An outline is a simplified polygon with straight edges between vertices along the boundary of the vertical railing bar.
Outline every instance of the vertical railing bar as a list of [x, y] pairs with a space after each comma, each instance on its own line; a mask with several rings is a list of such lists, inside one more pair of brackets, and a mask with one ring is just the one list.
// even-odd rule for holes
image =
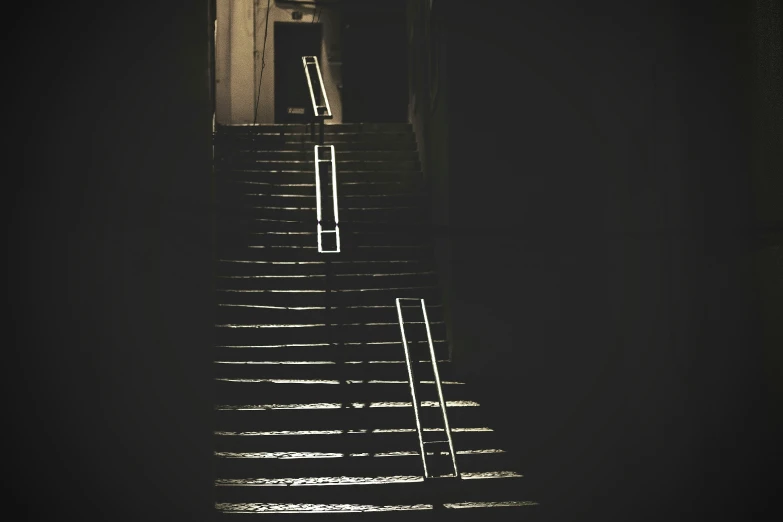
[[307, 60], [308, 56], [303, 56], [302, 59], [305, 72], [307, 80], [308, 88], [310, 93], [311, 101], [313, 106], [314, 114], [318, 115], [317, 107], [317, 103], [316, 103], [314, 91], [312, 85], [312, 80], [309, 72]]
[[317, 232], [318, 252], [322, 253], [322, 228], [321, 221], [322, 217], [321, 202], [320, 169], [320, 164], [318, 150], [319, 146], [317, 144], [314, 148], [315, 170], [316, 198], [317, 222]]
[[332, 180], [333, 201], [336, 241], [336, 252], [340, 252], [339, 230], [338, 209], [338, 196], [337, 192], [336, 169], [336, 154], [334, 145], [330, 145], [331, 151]]
[[328, 98], [323, 81], [321, 73], [319, 63], [316, 57], [315, 62], [316, 69], [318, 74], [318, 79], [320, 84], [321, 90], [323, 96], [323, 100], [327, 110], [326, 116], [331, 117], [332, 115]]
[[315, 174], [317, 205], [317, 218], [319, 225], [322, 218], [321, 201], [320, 178], [320, 165], [318, 151], [319, 145], [314, 146], [315, 166]]
[[444, 422], [444, 427], [447, 437], [455, 476], [459, 476], [454, 448], [446, 410], [446, 406], [442, 391], [442, 386], [437, 365], [437, 361], [435, 353], [424, 299], [420, 299], [421, 305], [427, 336], [436, 387], [438, 392], [439, 400]]
[[[340, 253], [340, 248], [339, 223], [337, 195], [336, 166], [336, 162], [335, 149], [333, 145], [325, 146], [317, 144], [314, 148], [314, 154], [316, 182], [316, 204], [318, 229], [318, 249], [319, 253]], [[321, 160], [319, 154], [319, 149], [329, 149], [330, 158], [327, 160], [331, 167], [333, 207], [335, 224], [333, 230], [323, 230], [322, 223], [323, 215], [321, 198], [320, 169]], [[336, 250], [323, 250], [321, 237], [323, 233], [335, 233], [336, 237]]]
[[412, 369], [404, 327], [400, 298], [395, 298], [401, 333], [409, 378], [409, 384], [411, 389], [412, 403], [414, 411], [418, 435], [425, 478], [429, 476], [426, 461], [423, 438], [423, 434], [419, 417], [419, 406], [415, 391], [413, 375]]

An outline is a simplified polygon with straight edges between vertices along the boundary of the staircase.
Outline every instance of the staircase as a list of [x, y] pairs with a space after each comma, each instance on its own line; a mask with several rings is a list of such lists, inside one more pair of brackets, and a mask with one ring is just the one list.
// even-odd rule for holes
[[[427, 228], [427, 202], [413, 134], [409, 124], [327, 124], [324, 143], [335, 145], [342, 249], [337, 255], [317, 253], [313, 148], [318, 139], [318, 130], [302, 125], [220, 126], [215, 136], [218, 260], [215, 367], [215, 484], [216, 520], [241, 514], [255, 518], [352, 518], [438, 520], [511, 519], [529, 518], [537, 508], [525, 497], [521, 474], [507, 468], [504, 452], [481, 417], [479, 405], [471, 399], [468, 385], [454, 379]], [[433, 478], [425, 482], [395, 302], [396, 297], [425, 298], [461, 478]], [[427, 415], [439, 412], [431, 366], [422, 363], [424, 427]], [[411, 339], [411, 359], [428, 360], [428, 346], [423, 337]], [[437, 440], [445, 436], [432, 427], [424, 434]], [[421, 320], [410, 328], [424, 328]]]

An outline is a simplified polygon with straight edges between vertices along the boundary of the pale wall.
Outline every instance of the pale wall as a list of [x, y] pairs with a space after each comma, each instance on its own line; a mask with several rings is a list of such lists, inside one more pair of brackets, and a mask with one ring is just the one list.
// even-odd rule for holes
[[[319, 62], [333, 115], [333, 119], [326, 123], [342, 123], [342, 108], [341, 93], [338, 86], [341, 82], [340, 63], [329, 63], [327, 50], [339, 44], [340, 15], [334, 8], [320, 7], [320, 17], [314, 6], [278, 4], [273, 0], [270, 5], [266, 45], [264, 52], [264, 36], [268, 3], [264, 0], [217, 0], [216, 73], [216, 121], [220, 124], [244, 124], [253, 123], [255, 98], [258, 92], [258, 79], [261, 75], [262, 53], [265, 61], [256, 123], [274, 123], [274, 22], [289, 22], [312, 23], [315, 16], [323, 28], [323, 38]], [[295, 10], [301, 11], [304, 17], [298, 21], [293, 20], [291, 13]]]

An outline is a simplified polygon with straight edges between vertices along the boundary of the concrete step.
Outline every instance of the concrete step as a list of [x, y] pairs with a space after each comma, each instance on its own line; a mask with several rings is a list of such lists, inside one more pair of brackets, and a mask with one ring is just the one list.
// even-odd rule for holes
[[[242, 135], [251, 135], [261, 133], [282, 133], [286, 134], [297, 133], [310, 133], [314, 128], [317, 133], [320, 124], [279, 124], [249, 124], [217, 125], [216, 133], [233, 136]], [[356, 133], [412, 133], [412, 127], [410, 123], [399, 122], [379, 123], [358, 123], [325, 123], [323, 126], [325, 134], [329, 134], [349, 132]]]
[[[215, 140], [217, 159], [228, 157], [238, 151], [250, 150], [271, 151], [313, 152], [314, 145], [320, 144], [317, 135], [314, 139], [310, 134], [289, 135], [280, 136], [274, 133], [257, 136], [248, 136], [222, 137]], [[346, 152], [381, 151], [417, 151], [417, 146], [414, 135], [406, 133], [376, 133], [372, 134], [341, 133], [330, 135], [325, 141], [324, 145], [333, 145]]]
[[[224, 233], [228, 232], [235, 235], [241, 232], [247, 233], [256, 232], [312, 232], [316, 229], [314, 219], [295, 220], [276, 218], [254, 217], [248, 212], [241, 209], [236, 209], [230, 214], [217, 215], [216, 220], [216, 226]], [[435, 230], [426, 222], [421, 222], [413, 220], [381, 221], [344, 221], [341, 216], [340, 221], [341, 234], [346, 234], [397, 236], [420, 236], [428, 233]]]
[[327, 300], [330, 306], [338, 307], [353, 306], [375, 306], [379, 305], [394, 306], [396, 298], [416, 298], [425, 299], [425, 303], [438, 304], [440, 299], [440, 290], [433, 286], [416, 286], [392, 287], [380, 289], [364, 289], [365, 291], [358, 289], [331, 291], [328, 296], [326, 291], [315, 290], [308, 292], [299, 290], [289, 291], [257, 290], [217, 289], [217, 302], [224, 304], [240, 304], [262, 306], [326, 306]]
[[[293, 308], [258, 308], [217, 303], [214, 320], [218, 323], [249, 323], [265, 322], [275, 324], [314, 324], [327, 323], [337, 325], [349, 323], [393, 323], [399, 320], [395, 303], [383, 308], [332, 308], [327, 311], [324, 307], [299, 309]], [[436, 323], [444, 321], [442, 307], [428, 306], [427, 314], [429, 322]], [[412, 320], [421, 321], [422, 314], [419, 307], [405, 307], [403, 311], [403, 317], [406, 322]]]
[[[215, 178], [218, 183], [226, 181], [236, 181], [261, 182], [279, 184], [315, 184], [315, 175], [314, 168], [288, 168], [271, 171], [254, 168], [222, 167], [217, 165], [215, 173]], [[365, 182], [386, 182], [419, 183], [424, 179], [421, 171], [385, 170], [343, 170], [338, 167], [337, 178], [339, 184]]]
[[[237, 159], [265, 160], [274, 161], [288, 161], [292, 160], [313, 162], [315, 157], [315, 145], [298, 150], [261, 150], [250, 148], [243, 148], [235, 149], [223, 160], [230, 162]], [[414, 150], [365, 150], [361, 151], [351, 150], [345, 150], [341, 145], [333, 145], [335, 149], [335, 157], [338, 167], [345, 162], [358, 161], [419, 161], [418, 153]]]
[[[244, 211], [238, 208], [233, 216], [218, 216], [215, 221], [216, 230], [218, 234], [243, 239], [252, 235], [282, 236], [287, 235], [315, 236], [317, 228], [315, 218], [308, 220], [291, 220], [268, 218], [256, 218], [249, 214], [257, 211]], [[395, 222], [387, 221], [365, 222], [345, 221], [340, 217], [340, 225], [341, 241], [351, 244], [382, 244], [385, 237], [393, 241], [401, 242], [409, 238], [416, 239], [421, 243], [432, 243], [432, 234], [428, 234], [428, 227], [411, 219]], [[245, 215], [239, 215], [242, 211]]]
[[[242, 345], [261, 342], [272, 344], [284, 343], [305, 344], [324, 342], [362, 342], [401, 341], [400, 327], [397, 322], [379, 323], [346, 323], [329, 326], [307, 323], [298, 325], [254, 322], [256, 323], [219, 323], [215, 325], [214, 339], [216, 343], [223, 345]], [[405, 334], [408, 340], [427, 341], [425, 328], [422, 324], [406, 323]], [[430, 322], [430, 330], [433, 340], [444, 340], [446, 329], [444, 322]]]
[[[405, 452], [393, 452], [381, 451], [367, 455], [360, 452], [348, 453], [302, 452], [270, 452], [248, 453], [216, 452], [215, 466], [217, 478], [235, 478], [233, 479], [262, 477], [273, 478], [333, 476], [368, 476], [421, 475], [423, 466], [416, 442], [414, 438], [410, 447]], [[457, 451], [457, 465], [460, 472], [478, 472], [499, 470], [504, 468], [504, 462], [507, 457], [504, 453], [480, 453], [500, 451], [496, 448], [472, 448]]]
[[[341, 202], [338, 208], [340, 225], [352, 223], [359, 224], [387, 224], [392, 225], [400, 223], [411, 225], [424, 222], [429, 216], [426, 209], [422, 206], [386, 206], [380, 207], [354, 206], [349, 203]], [[277, 206], [255, 205], [233, 206], [223, 214], [232, 219], [257, 220], [263, 220], [270, 223], [277, 221], [309, 224], [315, 227], [317, 216], [316, 204], [314, 200], [306, 203], [287, 203]], [[270, 227], [268, 230], [275, 230]]]
[[[272, 194], [260, 192], [228, 192], [220, 190], [216, 191], [216, 200], [219, 205], [243, 206], [298, 207], [315, 208], [317, 201], [315, 189], [306, 194]], [[425, 197], [421, 194], [343, 194], [338, 187], [338, 209], [384, 208], [403, 207], [413, 207], [425, 204]], [[331, 190], [323, 189], [320, 197], [325, 210], [331, 210]]]
[[[292, 183], [285, 180], [278, 183], [268, 181], [248, 180], [242, 179], [218, 178], [216, 185], [217, 193], [232, 194], [236, 195], [250, 193], [273, 195], [278, 194], [295, 194], [315, 197], [316, 189], [314, 178], [314, 173], [311, 178], [301, 183]], [[416, 195], [422, 192], [424, 179], [417, 177], [406, 182], [401, 180], [381, 181], [366, 180], [352, 181], [343, 180], [341, 176], [338, 180], [338, 192], [339, 196], [353, 197], [368, 194], [378, 194], [390, 196], [400, 194]]]
[[[290, 342], [278, 343], [255, 342], [243, 344], [216, 344], [214, 351], [214, 360], [229, 362], [262, 361], [346, 361], [346, 365], [363, 360], [362, 364], [387, 364], [382, 361], [404, 361], [404, 352], [401, 340], [395, 341], [381, 341], [366, 343], [352, 343], [324, 342], [299, 344]], [[409, 342], [409, 351], [411, 359], [422, 360], [430, 360], [429, 347], [427, 342]], [[447, 360], [449, 347], [445, 339], [433, 339], [433, 344], [439, 361]]]
[[[418, 475], [376, 476], [356, 477], [346, 476], [302, 478], [287, 477], [283, 479], [256, 478], [246, 479], [218, 479], [216, 493], [218, 502], [298, 502], [315, 504], [328, 503], [352, 504], [361, 503], [387, 505], [402, 501], [418, 504], [449, 503], [470, 501], [479, 502], [499, 498], [525, 498], [525, 483], [522, 477], [490, 471], [481, 473], [465, 473], [466, 478], [448, 479], [430, 479], [425, 484], [421, 470]], [[289, 487], [274, 486], [291, 484]]]
[[[372, 362], [348, 359], [336, 349], [325, 348], [321, 360], [279, 361], [252, 360], [248, 359], [241, 361], [217, 361], [213, 363], [213, 375], [218, 378], [255, 378], [310, 379], [323, 380], [336, 379], [357, 381], [366, 380], [408, 380], [408, 374], [401, 342], [394, 361]], [[430, 380], [434, 379], [429, 355], [421, 359], [424, 363], [417, 362], [417, 379]], [[441, 361], [438, 366], [439, 377], [445, 381], [457, 381], [451, 363]]]
[[[293, 160], [279, 160], [257, 159], [243, 156], [241, 157], [232, 157], [227, 165], [219, 165], [221, 171], [227, 168], [233, 170], [238, 169], [262, 172], [277, 172], [281, 171], [306, 172], [314, 175], [315, 167], [313, 159]], [[412, 160], [358, 160], [351, 159], [347, 160], [341, 160], [337, 166], [337, 176], [344, 172], [395, 172], [400, 171], [419, 172], [421, 168], [418, 159]]]
[[337, 290], [360, 289], [378, 289], [391, 287], [430, 286], [435, 286], [437, 282], [434, 272], [426, 272], [420, 273], [410, 272], [410, 273], [366, 275], [362, 274], [350, 275], [352, 274], [323, 275], [309, 274], [300, 276], [248, 275], [218, 276], [216, 283], [217, 288], [226, 289], [302, 289], [327, 289]]
[[[220, 403], [249, 403], [262, 402], [272, 397], [277, 401], [289, 403], [305, 403], [321, 401], [332, 402], [398, 402], [411, 400], [411, 392], [406, 369], [402, 368], [400, 374], [393, 380], [349, 380], [345, 381], [336, 379], [296, 379], [261, 377], [257, 378], [233, 377], [215, 377], [213, 384], [213, 397]], [[441, 391], [446, 400], [468, 400], [472, 398], [467, 388], [458, 381], [442, 379]], [[433, 380], [425, 380], [417, 383], [417, 400], [439, 400]], [[342, 377], [335, 372], [331, 377], [336, 378]]]
[[220, 258], [226, 258], [277, 261], [321, 261], [328, 255], [331, 262], [346, 259], [361, 261], [382, 261], [403, 260], [407, 261], [422, 260], [431, 260], [434, 252], [430, 246], [424, 245], [357, 245], [348, 238], [341, 245], [341, 252], [327, 254], [318, 252], [317, 245], [285, 246], [265, 245], [251, 237], [241, 242], [240, 237], [217, 237], [216, 246], [217, 252]]
[[392, 260], [386, 261], [380, 260], [331, 260], [326, 257], [322, 260], [307, 262], [285, 261], [261, 261], [257, 260], [224, 258], [217, 260], [217, 271], [219, 275], [304, 275], [308, 274], [323, 275], [327, 273], [336, 275], [345, 274], [380, 274], [429, 271], [433, 270], [433, 265], [426, 260], [419, 259], [407, 260]]
[[[415, 426], [391, 431], [376, 431], [348, 433], [337, 430], [331, 432], [324, 430], [320, 433], [299, 433], [278, 434], [274, 432], [252, 433], [216, 432], [214, 451], [237, 452], [285, 451], [304, 451], [352, 453], [387, 451], [407, 451], [419, 444]], [[498, 443], [496, 433], [487, 427], [473, 427], [452, 432], [451, 437], [456, 450], [478, 447], [496, 447]], [[444, 430], [430, 431], [424, 433], [432, 436], [446, 438]]]
[[[321, 401], [310, 403], [280, 403], [269, 400], [263, 402], [253, 403], [215, 404], [215, 431], [246, 432], [271, 431], [389, 429], [416, 428], [414, 412], [410, 400], [390, 403], [366, 401], [351, 403], [336, 403]], [[452, 428], [469, 428], [486, 425], [478, 403], [474, 401], [447, 401], [448, 420]], [[435, 420], [441, 414], [437, 400], [421, 408], [420, 412]], [[436, 424], [425, 424], [424, 428], [441, 427]]]
[[315, 515], [319, 520], [334, 521], [359, 520], [363, 522], [432, 522], [446, 520], [453, 522], [472, 522], [479, 518], [485, 522], [516, 522], [521, 519], [529, 521], [538, 520], [539, 513], [537, 502], [531, 501], [499, 500], [492, 503], [428, 503], [416, 504], [406, 503], [405, 499], [395, 497], [386, 503], [373, 504], [363, 503], [340, 504], [332, 503], [317, 504], [297, 503], [216, 503], [216, 522], [235, 520], [237, 515], [241, 513], [243, 520], [268, 520], [272, 517], [280, 517], [289, 522], [311, 521]]

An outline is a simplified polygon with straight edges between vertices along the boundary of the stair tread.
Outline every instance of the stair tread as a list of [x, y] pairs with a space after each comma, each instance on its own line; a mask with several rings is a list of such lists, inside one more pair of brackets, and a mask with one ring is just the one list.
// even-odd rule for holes
[[[521, 509], [537, 505], [526, 498], [522, 474], [505, 468], [508, 457], [496, 433], [484, 423], [482, 409], [467, 384], [454, 376], [435, 263], [426, 186], [411, 124], [325, 124], [325, 144], [335, 144], [341, 253], [323, 254], [317, 251], [314, 148], [321, 130], [317, 126], [297, 124], [218, 127], [215, 138], [217, 264], [216, 262], [213, 366], [215, 495], [217, 515], [308, 517], [361, 516], [384, 520], [434, 520], [446, 513], [456, 520], [474, 520], [477, 515], [488, 520], [517, 519]], [[443, 395], [438, 395], [423, 319], [406, 315], [406, 333], [420, 411], [415, 417], [395, 298], [424, 299]], [[424, 480], [416, 422], [424, 426], [427, 459], [450, 459], [449, 439], [443, 429], [440, 397], [444, 400], [461, 478]], [[417, 301], [402, 303], [405, 308], [420, 308]]]

